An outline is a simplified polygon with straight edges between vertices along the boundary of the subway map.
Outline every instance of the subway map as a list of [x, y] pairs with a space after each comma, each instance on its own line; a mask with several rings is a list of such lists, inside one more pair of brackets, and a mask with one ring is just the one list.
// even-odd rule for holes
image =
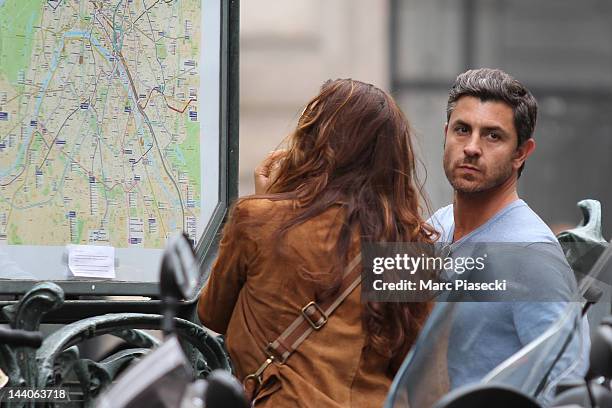
[[14, 245], [98, 244], [119, 247], [163, 248], [168, 235], [184, 229], [195, 241], [201, 205], [200, 125], [198, 116], [201, 12], [201, 0], [0, 0], [0, 241]]

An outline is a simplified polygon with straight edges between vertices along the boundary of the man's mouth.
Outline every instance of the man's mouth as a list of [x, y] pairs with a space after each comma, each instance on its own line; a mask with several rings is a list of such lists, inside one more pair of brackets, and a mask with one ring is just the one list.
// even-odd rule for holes
[[459, 165], [458, 168], [469, 172], [480, 172], [480, 169], [474, 166], [465, 164], [461, 164], [463, 165]]

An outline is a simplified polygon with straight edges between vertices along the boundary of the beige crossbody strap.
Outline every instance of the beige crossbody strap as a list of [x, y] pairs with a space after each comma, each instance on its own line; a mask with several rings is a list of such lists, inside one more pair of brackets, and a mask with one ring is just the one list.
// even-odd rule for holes
[[[274, 361], [284, 363], [289, 357], [310, 334], [314, 331], [320, 330], [327, 322], [330, 316], [335, 310], [361, 282], [361, 269], [356, 267], [361, 263], [361, 254], [357, 254], [344, 270], [342, 282], [336, 296], [325, 301], [320, 305], [313, 301], [310, 302], [303, 307], [300, 314], [285, 330], [277, 339], [267, 345], [265, 351], [268, 357], [255, 373], [248, 375], [243, 382], [246, 388], [250, 388], [256, 391], [257, 386], [261, 385], [261, 377], [265, 369]], [[255, 384], [246, 384], [250, 381], [255, 381]]]

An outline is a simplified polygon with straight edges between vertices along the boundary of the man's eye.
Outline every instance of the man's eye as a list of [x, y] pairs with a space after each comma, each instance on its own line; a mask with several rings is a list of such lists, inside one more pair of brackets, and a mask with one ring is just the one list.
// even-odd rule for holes
[[496, 141], [500, 139], [500, 138], [499, 134], [492, 132], [487, 135], [487, 136], [489, 139], [494, 140]]
[[468, 133], [468, 131], [467, 127], [463, 126], [459, 126], [455, 128], [455, 132], [459, 134], [464, 134]]

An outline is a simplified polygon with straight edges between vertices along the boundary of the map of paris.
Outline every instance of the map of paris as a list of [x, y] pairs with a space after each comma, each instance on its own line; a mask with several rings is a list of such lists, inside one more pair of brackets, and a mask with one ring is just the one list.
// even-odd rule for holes
[[39, 245], [98, 244], [122, 247], [162, 248], [168, 235], [184, 229], [195, 240], [201, 205], [201, 184], [200, 125], [198, 116], [201, 20], [201, 0], [82, 0], [39, 1], [0, 0], [0, 239], [9, 244]]

